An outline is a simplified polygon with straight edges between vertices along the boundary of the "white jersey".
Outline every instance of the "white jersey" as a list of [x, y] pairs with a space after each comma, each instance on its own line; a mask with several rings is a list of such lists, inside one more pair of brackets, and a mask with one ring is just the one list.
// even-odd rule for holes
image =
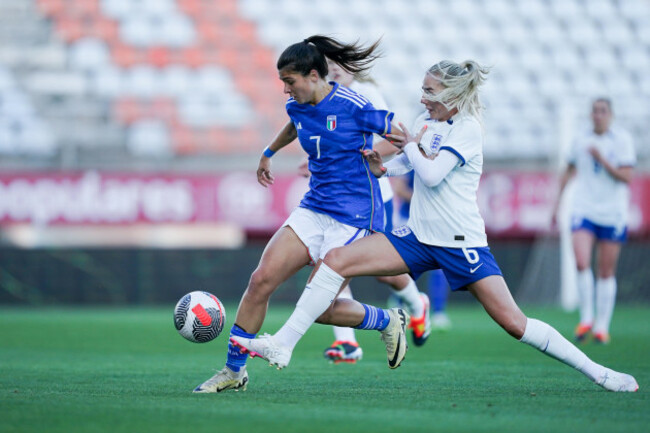
[[[361, 82], [354, 80], [349, 87], [349, 88], [362, 95], [368, 99], [376, 109], [384, 110], [388, 110], [387, 104], [384, 98], [378, 89], [376, 85], [366, 82]], [[389, 179], [386, 177], [382, 177], [378, 179], [383, 201], [385, 203], [391, 200], [394, 195]], [[379, 136], [374, 136], [374, 141], [380, 139]]]
[[598, 225], [622, 227], [627, 223], [628, 211], [630, 196], [628, 184], [614, 179], [589, 153], [589, 147], [596, 147], [607, 161], [615, 167], [632, 166], [636, 165], [636, 157], [631, 136], [624, 131], [616, 128], [611, 128], [606, 133], [599, 135], [592, 130], [584, 132], [574, 140], [568, 159], [568, 163], [576, 167], [575, 187], [572, 206], [572, 214], [576, 217], [586, 218]]
[[436, 187], [427, 187], [416, 173], [414, 181], [414, 191], [411, 203], [408, 225], [420, 242], [431, 245], [455, 248], [487, 247], [487, 239], [484, 222], [479, 212], [476, 195], [482, 171], [483, 157], [483, 135], [481, 123], [475, 117], [467, 115], [457, 115], [448, 121], [441, 122], [429, 119], [426, 112], [415, 121], [412, 131], [416, 133], [426, 124], [428, 128], [422, 138], [421, 146], [429, 156], [443, 150], [450, 151], [458, 157], [459, 163]]

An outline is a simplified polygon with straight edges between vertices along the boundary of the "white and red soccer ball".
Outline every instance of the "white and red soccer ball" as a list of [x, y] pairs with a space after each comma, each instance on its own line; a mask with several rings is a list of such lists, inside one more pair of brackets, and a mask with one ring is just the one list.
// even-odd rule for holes
[[204, 291], [193, 291], [183, 296], [176, 305], [174, 312], [174, 324], [179, 333], [188, 340], [197, 343], [203, 343], [208, 342], [214, 339], [222, 332], [226, 319], [224, 307], [220, 300], [212, 294]]

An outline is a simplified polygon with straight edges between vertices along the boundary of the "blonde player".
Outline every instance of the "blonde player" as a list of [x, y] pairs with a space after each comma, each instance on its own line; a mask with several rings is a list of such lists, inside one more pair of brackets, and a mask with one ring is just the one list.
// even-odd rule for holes
[[[488, 247], [483, 221], [478, 209], [476, 197], [483, 161], [483, 132], [480, 119], [479, 89], [486, 78], [487, 70], [473, 61], [458, 63], [442, 61], [429, 68], [423, 79], [421, 103], [426, 107], [430, 119], [416, 125], [421, 131], [415, 136], [402, 126], [404, 136], [387, 135], [403, 148], [403, 153], [383, 166], [380, 155], [372, 150], [364, 152], [374, 176], [399, 175], [414, 169], [416, 176], [408, 224], [385, 234], [377, 233], [346, 246], [329, 250], [309, 285], [313, 319], [323, 323], [345, 323], [352, 327], [375, 312], [352, 300], [336, 300], [330, 305], [335, 296], [320, 296], [339, 290], [348, 278], [364, 275], [396, 275], [409, 271], [415, 278], [427, 270], [442, 268], [453, 290], [469, 290], [496, 322], [513, 337], [578, 370], [598, 385], [610, 391], [635, 392], [639, 386], [632, 376], [614, 371], [594, 362], [548, 324], [525, 316], [514, 301], [498, 266]], [[233, 337], [233, 341], [278, 366], [288, 365], [294, 345], [309, 326], [293, 314], [287, 323], [274, 335], [256, 339]], [[432, 159], [432, 141], [439, 141], [438, 154]], [[398, 348], [400, 335], [394, 334]]]
[[[575, 331], [576, 341], [584, 341], [593, 332], [594, 341], [605, 344], [610, 341], [609, 329], [614, 307], [617, 288], [615, 276], [617, 263], [622, 244], [626, 240], [629, 199], [629, 185], [636, 160], [632, 139], [626, 132], [611, 126], [613, 116], [611, 101], [605, 98], [598, 98], [593, 102], [591, 114], [593, 128], [577, 137], [574, 142], [568, 160], [568, 165], [560, 180], [560, 188], [554, 216], [557, 212], [560, 197], [568, 181], [575, 177], [576, 186], [572, 206], [572, 238], [578, 274], [578, 282], [580, 321]], [[597, 252], [597, 276], [594, 295], [594, 279], [591, 266], [594, 244]]]

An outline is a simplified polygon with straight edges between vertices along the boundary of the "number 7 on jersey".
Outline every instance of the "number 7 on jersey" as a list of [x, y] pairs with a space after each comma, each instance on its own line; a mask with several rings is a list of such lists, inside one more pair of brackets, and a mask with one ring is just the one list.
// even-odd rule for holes
[[316, 140], [317, 155], [317, 159], [321, 158], [320, 157], [320, 142], [321, 136], [310, 136], [310, 140]]

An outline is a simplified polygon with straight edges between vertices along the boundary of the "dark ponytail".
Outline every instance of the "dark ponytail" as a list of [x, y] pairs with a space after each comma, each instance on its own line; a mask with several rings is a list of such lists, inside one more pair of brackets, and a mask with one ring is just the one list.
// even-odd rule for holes
[[332, 38], [321, 35], [313, 35], [300, 42], [292, 45], [285, 49], [278, 60], [277, 65], [277, 70], [288, 69], [304, 76], [308, 75], [311, 70], [315, 69], [321, 78], [325, 78], [328, 73], [327, 58], [338, 64], [349, 73], [362, 75], [371, 67], [371, 63], [382, 55], [378, 49], [380, 40], [367, 47], [360, 46], [358, 41], [352, 44], [344, 44]]

